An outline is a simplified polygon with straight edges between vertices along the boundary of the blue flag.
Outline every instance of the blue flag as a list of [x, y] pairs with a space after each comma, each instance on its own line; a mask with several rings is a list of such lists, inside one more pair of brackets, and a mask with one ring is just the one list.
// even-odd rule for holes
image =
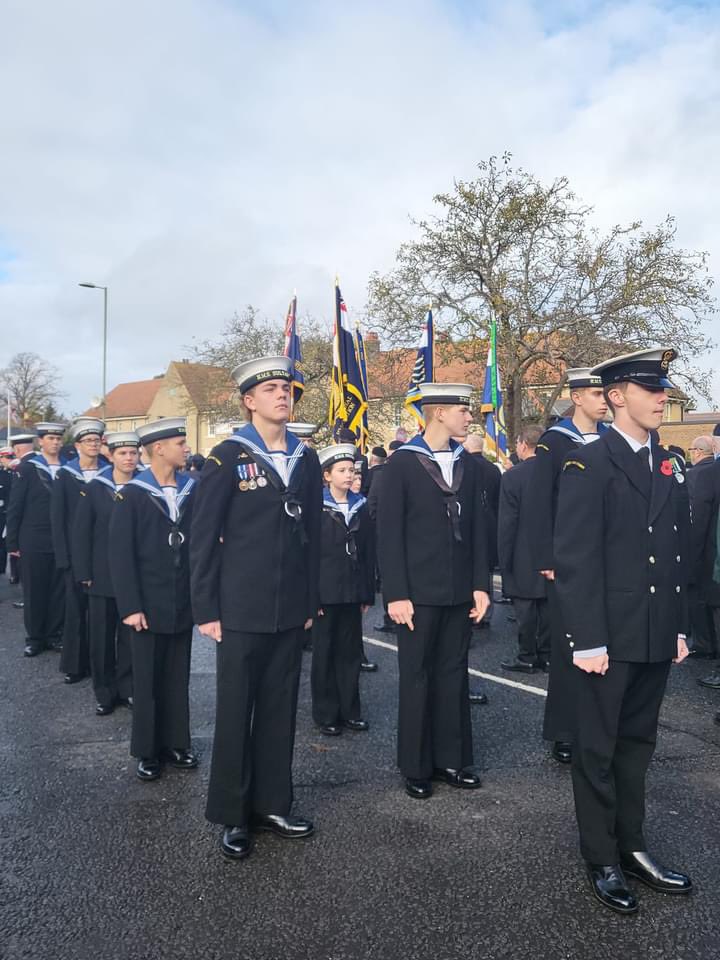
[[354, 434], [356, 445], [361, 445], [363, 441], [363, 419], [367, 409], [367, 398], [356, 347], [356, 340], [350, 325], [345, 304], [337, 281], [335, 287], [335, 324], [333, 344], [333, 360], [328, 421], [336, 438], [341, 427], [345, 427]]
[[285, 336], [284, 355], [293, 361], [292, 372], [292, 409], [299, 402], [303, 395], [305, 387], [304, 375], [302, 369], [302, 355], [301, 340], [297, 332], [297, 319], [296, 315], [297, 305], [297, 297], [293, 296], [288, 309], [285, 328]]
[[434, 335], [432, 311], [428, 310], [426, 321], [424, 325], [413, 371], [405, 400], [405, 404], [418, 423], [420, 430], [425, 429], [425, 420], [422, 410], [419, 384], [425, 382], [432, 382], [433, 378], [434, 354]]

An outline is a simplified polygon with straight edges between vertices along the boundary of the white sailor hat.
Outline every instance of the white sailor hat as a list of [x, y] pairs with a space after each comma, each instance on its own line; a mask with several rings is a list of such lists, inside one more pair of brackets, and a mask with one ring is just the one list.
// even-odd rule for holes
[[43, 422], [35, 424], [35, 427], [38, 437], [43, 437], [49, 435], [62, 437], [64, 434], [66, 429], [66, 425], [52, 422]]
[[139, 438], [141, 444], [145, 446], [160, 440], [186, 435], [186, 417], [175, 417], [173, 418], [164, 418], [138, 427], [136, 433]]
[[0, 447], [0, 457], [7, 457], [11, 458], [14, 457], [14, 453], [12, 447], [8, 446]]
[[319, 425], [305, 422], [289, 422], [286, 426], [287, 430], [297, 437], [302, 438], [311, 438], [318, 428]]
[[567, 381], [570, 390], [578, 389], [586, 387], [603, 387], [602, 378], [593, 372], [592, 368], [586, 367], [576, 368], [567, 369], [566, 373]]
[[140, 443], [140, 438], [135, 431], [126, 431], [124, 432], [113, 432], [106, 434], [105, 440], [109, 449], [113, 450], [122, 447], [139, 447]]
[[232, 372], [232, 377], [236, 382], [241, 393], [245, 393], [253, 387], [262, 382], [275, 379], [282, 379], [290, 382], [292, 378], [292, 360], [284, 355], [258, 358], [241, 363]]
[[617, 383], [630, 382], [637, 384], [651, 391], [659, 391], [673, 387], [668, 377], [669, 364], [677, 357], [677, 352], [671, 348], [651, 348], [612, 358], [597, 365], [592, 370], [592, 374], [601, 375], [603, 386], [610, 386]]
[[421, 395], [421, 403], [428, 404], [465, 405], [469, 404], [472, 391], [472, 386], [468, 384], [423, 382], [418, 385]]
[[12, 447], [16, 444], [20, 444], [33, 443], [37, 438], [37, 433], [32, 433], [26, 432], [12, 435], [8, 438], [8, 442]]
[[105, 429], [105, 423], [101, 419], [86, 417], [79, 417], [74, 420], [71, 425], [71, 430], [72, 440], [76, 442], [86, 436], [92, 434], [103, 436]]
[[327, 468], [338, 462], [345, 461], [355, 462], [356, 448], [353, 444], [345, 443], [331, 445], [322, 449], [318, 453], [318, 457], [322, 467]]

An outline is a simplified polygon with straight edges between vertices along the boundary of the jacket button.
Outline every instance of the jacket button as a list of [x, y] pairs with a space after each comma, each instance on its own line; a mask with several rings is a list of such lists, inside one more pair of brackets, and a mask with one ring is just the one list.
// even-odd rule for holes
[[674, 524], [673, 527], [673, 529], [676, 533], [678, 529], [677, 525]]
[[681, 592], [681, 588], [680, 585], [677, 585], [676, 588], [675, 587], [677, 593], [679, 593]]
[[657, 561], [655, 561], [655, 557], [651, 555], [650, 557], [649, 555], [649, 561], [652, 565], [653, 564]]
[[654, 585], [651, 585], [650, 588], [650, 593], [653, 594], [656, 592], [656, 589]]
[[682, 556], [678, 555], [676, 557], [676, 562], [681, 562], [681, 557]]
[[570, 648], [574, 648], [574, 642], [571, 641], [569, 644], [569, 646]]
[[648, 532], [651, 533], [653, 532], [653, 526], [649, 526], [648, 528]]
[[572, 638], [572, 634], [570, 633], [566, 633], [566, 637], [567, 639], [571, 639]]

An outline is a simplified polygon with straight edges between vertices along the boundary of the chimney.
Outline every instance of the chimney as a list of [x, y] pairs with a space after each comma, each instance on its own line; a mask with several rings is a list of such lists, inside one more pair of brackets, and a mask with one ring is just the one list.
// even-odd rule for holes
[[368, 355], [374, 355], [380, 353], [380, 346], [379, 335], [373, 331], [369, 331], [366, 335], [364, 341], [365, 348]]

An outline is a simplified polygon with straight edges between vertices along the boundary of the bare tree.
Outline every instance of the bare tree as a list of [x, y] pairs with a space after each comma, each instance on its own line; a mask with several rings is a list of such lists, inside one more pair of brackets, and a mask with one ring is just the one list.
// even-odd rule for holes
[[16, 420], [25, 425], [37, 420], [44, 419], [49, 412], [55, 417], [59, 416], [57, 409], [57, 402], [67, 395], [57, 388], [60, 374], [58, 369], [35, 353], [29, 352], [21, 352], [12, 357], [7, 367], [0, 371], [0, 390], [5, 401], [9, 398]]
[[483, 360], [492, 318], [497, 322], [498, 359], [504, 381], [506, 420], [511, 440], [518, 434], [528, 384], [557, 382], [557, 388], [545, 396], [545, 415], [562, 389], [562, 374], [566, 366], [587, 365], [617, 353], [658, 343], [677, 345], [681, 356], [677, 377], [700, 395], [708, 397], [708, 378], [691, 363], [711, 346], [702, 326], [716, 310], [706, 253], [677, 249], [673, 218], [647, 231], [639, 221], [613, 228], [603, 236], [590, 226], [591, 208], [579, 201], [563, 176], [546, 186], [522, 169], [512, 169], [508, 154], [479, 163], [480, 176], [471, 182], [455, 181], [453, 191], [434, 197], [441, 214], [414, 223], [420, 236], [399, 248], [396, 268], [385, 276], [375, 274], [370, 279], [368, 312], [384, 334], [395, 342], [413, 342], [428, 302], [433, 303], [458, 352], [468, 359]]

